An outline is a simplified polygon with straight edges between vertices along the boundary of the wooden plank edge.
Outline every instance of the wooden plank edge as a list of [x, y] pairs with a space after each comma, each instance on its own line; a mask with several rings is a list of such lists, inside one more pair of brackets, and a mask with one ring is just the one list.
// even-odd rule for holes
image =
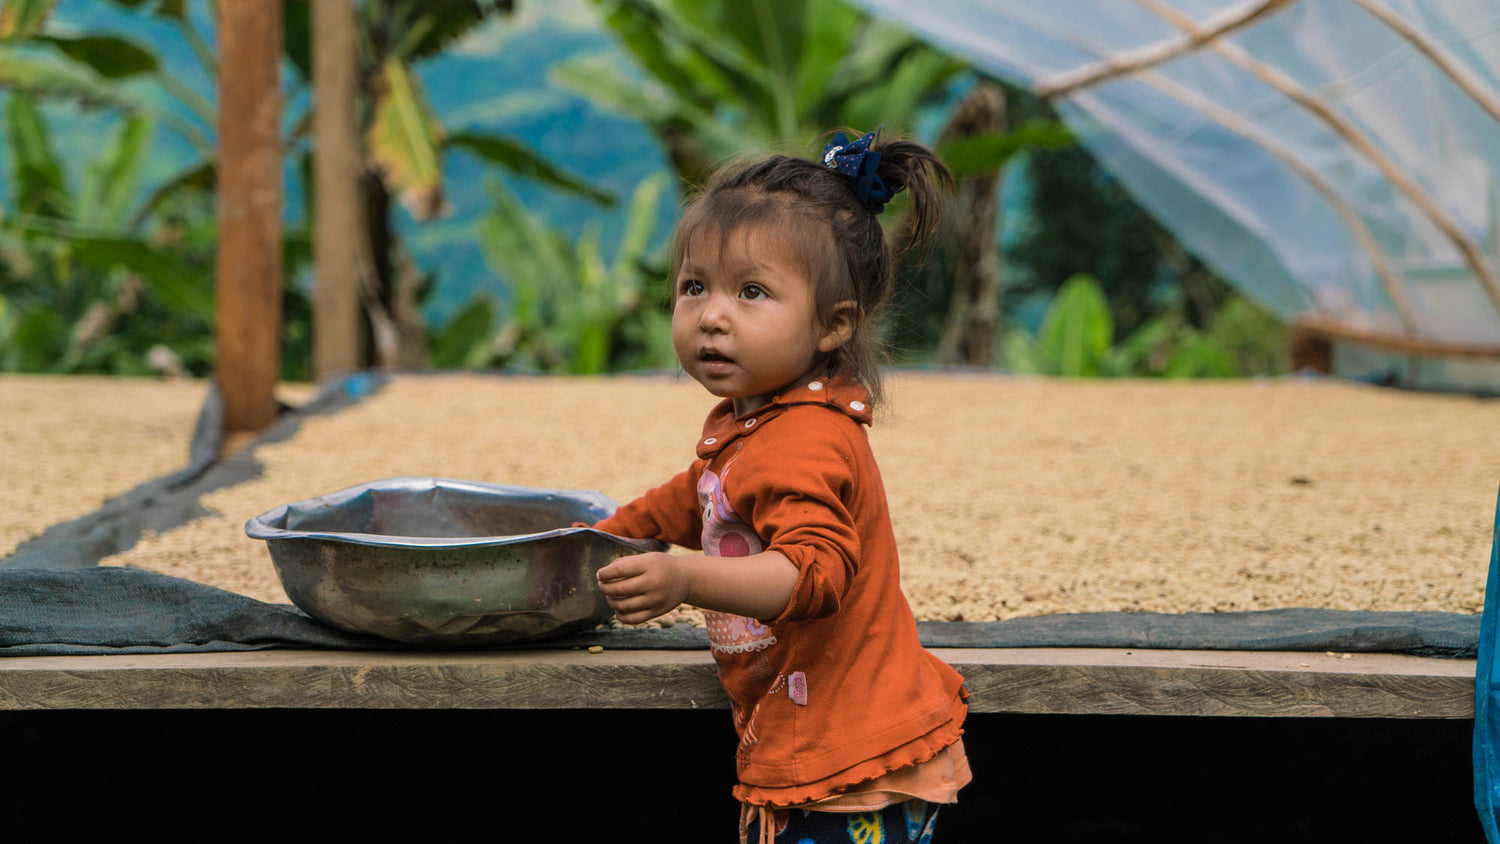
[[[361, 709], [578, 708], [727, 708], [707, 651], [545, 651], [418, 654], [287, 650], [231, 653], [124, 656], [33, 657], [0, 659], [0, 710], [339, 708]], [[1473, 718], [1474, 661], [1381, 654], [1039, 648], [1035, 649], [933, 649], [965, 676], [973, 713], [1102, 714], [1233, 717]]]

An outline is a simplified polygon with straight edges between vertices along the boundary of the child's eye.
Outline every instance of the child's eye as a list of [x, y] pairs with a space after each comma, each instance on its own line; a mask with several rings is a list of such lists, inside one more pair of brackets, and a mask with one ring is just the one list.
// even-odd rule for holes
[[686, 279], [681, 282], [679, 291], [681, 295], [692, 296], [697, 296], [702, 294], [704, 288], [701, 282], [695, 279]]
[[748, 299], [757, 299], [762, 298], [766, 295], [764, 289], [756, 284], [747, 284], [741, 291], [741, 297]]

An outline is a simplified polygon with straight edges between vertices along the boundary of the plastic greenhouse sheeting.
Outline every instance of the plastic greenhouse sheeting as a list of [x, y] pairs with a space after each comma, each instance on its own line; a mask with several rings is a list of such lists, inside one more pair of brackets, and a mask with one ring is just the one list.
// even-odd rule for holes
[[1284, 320], [1313, 315], [1359, 331], [1435, 342], [1500, 348], [1500, 207], [1495, 175], [1500, 166], [1500, 5], [1491, 0], [921, 0], [855, 0], [857, 4], [1008, 82], [1051, 96], [1058, 113], [1093, 154], [1179, 241]]

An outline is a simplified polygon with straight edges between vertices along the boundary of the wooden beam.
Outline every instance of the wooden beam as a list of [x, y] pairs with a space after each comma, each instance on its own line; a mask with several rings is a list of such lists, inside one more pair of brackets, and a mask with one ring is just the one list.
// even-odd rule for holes
[[1404, 355], [1500, 360], [1500, 346], [1489, 344], [1456, 343], [1423, 339], [1377, 331], [1348, 324], [1332, 317], [1308, 313], [1297, 318], [1291, 327], [1293, 335], [1301, 337], [1343, 341]]
[[278, 380], [281, 323], [282, 221], [283, 195], [280, 146], [281, 95], [279, 73], [282, 22], [280, 2], [235, 2], [217, 3], [216, 31], [220, 54], [218, 93], [218, 243], [216, 295], [216, 376], [225, 405], [225, 433], [257, 431], [271, 424], [278, 410], [273, 391]]
[[[565, 650], [397, 653], [277, 650], [258, 652], [124, 656], [20, 657], [0, 659], [0, 710], [294, 708], [327, 709], [643, 708], [688, 709], [728, 707], [708, 651]], [[1475, 661], [1380, 654], [1038, 648], [1034, 649], [933, 649], [966, 677], [973, 712], [1252, 717], [1473, 718]]]
[[356, 63], [353, 0], [314, 0], [311, 7], [313, 29], [315, 214], [314, 225], [313, 367], [315, 376], [356, 369], [360, 364], [360, 305], [356, 260], [359, 219], [359, 179], [362, 168], [355, 113]]

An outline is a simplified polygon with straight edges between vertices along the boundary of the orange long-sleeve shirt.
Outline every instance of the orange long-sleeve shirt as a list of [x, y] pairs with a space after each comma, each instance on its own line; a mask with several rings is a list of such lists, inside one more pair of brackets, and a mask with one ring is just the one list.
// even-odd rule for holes
[[624, 506], [596, 527], [623, 536], [658, 539], [727, 559], [776, 549], [800, 571], [787, 608], [776, 619], [758, 620], [717, 612], [706, 612], [712, 649], [739, 735], [737, 799], [755, 805], [789, 806], [818, 801], [888, 772], [924, 762], [959, 740], [967, 710], [961, 675], [921, 647], [912, 612], [900, 588], [898, 556], [882, 481], [863, 426], [871, 423], [867, 394], [850, 380], [802, 383], [753, 413], [737, 418], [728, 399], [710, 413], [690, 469]]

